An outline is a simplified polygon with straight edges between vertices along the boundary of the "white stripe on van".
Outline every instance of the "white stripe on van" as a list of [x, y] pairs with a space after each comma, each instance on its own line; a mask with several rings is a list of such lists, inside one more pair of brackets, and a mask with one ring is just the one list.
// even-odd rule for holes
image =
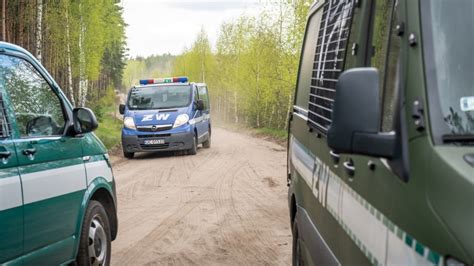
[[110, 183], [113, 179], [113, 174], [109, 166], [105, 160], [99, 160], [101, 161], [96, 161], [87, 163], [85, 164], [87, 176], [87, 185], [89, 186], [96, 178], [101, 177], [105, 178]]
[[305, 151], [303, 145], [293, 145], [295, 144], [300, 144], [295, 142], [293, 136], [292, 138], [293, 141], [290, 142], [291, 148], [291, 158], [294, 166], [298, 171], [298, 172], [306, 182], [309, 187], [312, 187], [313, 178], [314, 162], [314, 156], [310, 153]]
[[21, 206], [22, 204], [22, 195], [20, 178], [17, 174], [17, 176], [13, 176], [4, 178], [0, 178], [0, 211], [1, 211]]
[[86, 189], [86, 177], [83, 163], [65, 167], [42, 171], [30, 173], [22, 175], [23, 188], [24, 204], [27, 204], [55, 197], [75, 192]]
[[[315, 197], [328, 211], [333, 216], [340, 226], [374, 265], [442, 265], [443, 259], [441, 255], [425, 246], [399, 228], [378, 210], [374, 207], [339, 177], [331, 171], [329, 166], [309, 151], [291, 134], [290, 139], [290, 149], [291, 159], [294, 167], [312, 190]], [[307, 164], [312, 160], [315, 165], [312, 169]], [[314, 168], [314, 173], [311, 177], [309, 171]]]

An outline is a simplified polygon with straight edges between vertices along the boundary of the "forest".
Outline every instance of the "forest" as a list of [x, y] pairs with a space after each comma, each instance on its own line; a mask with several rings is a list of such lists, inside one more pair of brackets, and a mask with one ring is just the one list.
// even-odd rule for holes
[[[125, 33], [126, 25], [120, 0], [1, 0], [2, 23], [1, 40], [22, 46], [39, 59], [59, 84], [73, 105], [92, 107], [102, 124], [98, 134], [107, 138], [120, 127], [104, 114], [113, 112], [115, 105], [115, 89], [121, 89], [124, 93], [140, 79], [167, 76], [188, 76], [193, 82], [205, 82], [209, 87], [214, 120], [227, 124], [236, 124], [255, 128], [285, 131], [293, 100], [300, 52], [310, 0], [268, 0], [259, 14], [255, 16], [242, 16], [222, 23], [216, 43], [211, 43], [204, 27], [194, 38], [193, 44], [183, 48], [183, 53], [176, 55], [167, 54], [144, 57], [128, 58]], [[112, 147], [117, 137], [105, 142]]]
[[2, 28], [1, 35], [2, 41], [13, 43], [25, 48], [37, 58], [47, 69], [59, 84], [73, 105], [93, 107], [100, 117], [101, 113], [104, 95], [113, 95], [113, 89], [121, 86], [123, 70], [125, 66], [126, 47], [125, 24], [122, 14], [122, 8], [119, 0], [82, 0], [78, 1], [68, 0], [2, 0], [0, 9], [2, 13]]
[[202, 29], [191, 46], [184, 48], [183, 52], [177, 56], [165, 55], [144, 58], [140, 57], [130, 59], [127, 63], [124, 75], [124, 87], [129, 88], [141, 78], [149, 78], [163, 76], [188, 76], [191, 81], [204, 82], [208, 85], [211, 97], [211, 102], [214, 119], [227, 124], [238, 124], [253, 128], [260, 128], [284, 130], [287, 126], [288, 116], [292, 106], [301, 47], [308, 10], [312, 1], [305, 0], [289, 1], [267, 1], [264, 10], [258, 15], [253, 17], [243, 16], [232, 21], [228, 21], [221, 25], [216, 45], [211, 44], [205, 29]]

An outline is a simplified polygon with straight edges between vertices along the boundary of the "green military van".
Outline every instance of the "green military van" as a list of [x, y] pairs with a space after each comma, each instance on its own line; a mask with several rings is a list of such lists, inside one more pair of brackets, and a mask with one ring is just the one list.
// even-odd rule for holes
[[117, 226], [115, 185], [111, 167], [105, 147], [92, 132], [97, 126], [97, 121], [92, 111], [86, 108], [73, 108], [52, 77], [31, 54], [20, 47], [0, 41], [0, 264], [51, 265], [74, 263], [81, 265], [106, 265], [110, 262], [111, 242], [117, 235]]
[[474, 264], [474, 55], [474, 0], [318, 0], [311, 6], [302, 50], [294, 106], [289, 124], [288, 195], [293, 236], [293, 265], [447, 265]]

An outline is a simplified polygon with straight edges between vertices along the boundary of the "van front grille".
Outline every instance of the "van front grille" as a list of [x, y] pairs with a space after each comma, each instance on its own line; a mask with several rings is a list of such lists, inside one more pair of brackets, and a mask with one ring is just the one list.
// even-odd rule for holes
[[162, 125], [158, 126], [137, 126], [137, 130], [141, 132], [159, 132], [169, 130], [173, 128], [173, 125], [167, 125], [161, 126]]
[[332, 121], [331, 119], [336, 89], [337, 80], [343, 68], [350, 28], [352, 14], [354, 6], [353, 0], [329, 0], [324, 4], [322, 16], [315, 54], [312, 77], [308, 113], [308, 124], [312, 127], [318, 129], [324, 133], [326, 133]]
[[158, 138], [169, 137], [172, 135], [170, 134], [152, 134], [148, 135], [148, 134], [146, 135], [137, 135], [138, 138], [148, 139], [153, 138]]
[[165, 149], [169, 147], [169, 143], [167, 144], [160, 144], [150, 145], [140, 144], [140, 147], [144, 150], [152, 150]]

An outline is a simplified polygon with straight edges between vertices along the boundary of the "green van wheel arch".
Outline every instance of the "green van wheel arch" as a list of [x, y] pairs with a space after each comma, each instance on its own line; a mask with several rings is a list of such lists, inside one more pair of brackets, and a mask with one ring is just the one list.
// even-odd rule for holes
[[118, 222], [116, 212], [117, 200], [114, 191], [114, 186], [113, 182], [108, 182], [105, 178], [101, 177], [96, 177], [91, 183], [88, 187], [84, 194], [83, 200], [81, 204], [81, 210], [78, 219], [76, 228], [77, 228], [75, 235], [76, 237], [76, 242], [74, 254], [74, 257], [76, 257], [78, 252], [80, 237], [80, 232], [82, 231], [82, 227], [86, 208], [91, 200], [100, 193], [105, 192], [112, 204], [113, 211], [115, 213], [109, 213], [110, 210], [107, 209], [107, 206], [105, 206], [110, 221], [111, 227], [111, 231], [112, 241], [116, 238], [118, 226]]

